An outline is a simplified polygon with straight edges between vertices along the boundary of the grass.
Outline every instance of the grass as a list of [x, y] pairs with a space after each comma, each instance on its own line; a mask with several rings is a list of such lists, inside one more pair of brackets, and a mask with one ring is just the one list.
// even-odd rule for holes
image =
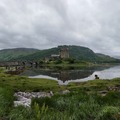
[[[113, 87], [113, 88], [118, 87], [120, 86], [120, 78], [118, 78], [111, 80], [92, 80], [87, 82], [75, 83], [70, 83], [66, 86], [59, 86], [57, 82], [52, 80], [42, 79], [34, 79], [26, 77], [16, 76], [9, 75], [5, 74], [1, 71], [0, 76], [0, 120], [53, 120], [120, 120], [120, 91], [118, 90], [112, 90], [114, 89], [108, 90]], [[26, 108], [22, 106], [14, 107], [13, 105], [14, 97], [13, 95], [15, 91], [50, 91], [52, 90], [53, 91], [55, 95], [50, 98], [36, 98], [32, 99], [32, 101], [31, 108]], [[71, 93], [64, 95], [62, 95], [58, 92], [65, 89], [69, 89]], [[103, 96], [98, 92], [100, 91], [104, 91], [105, 89], [108, 93], [104, 96]]]
[[50, 90], [54, 91], [58, 91], [66, 89], [72, 90], [76, 89], [75, 90], [81, 89], [91, 91], [103, 90], [107, 90], [109, 87], [113, 87], [118, 86], [120, 85], [120, 78], [118, 78], [111, 80], [93, 80], [85, 82], [70, 83], [66, 86], [62, 86], [58, 85], [57, 81], [52, 80], [48, 79], [34, 78], [30, 78], [22, 76], [18, 76], [6, 74], [2, 72], [0, 74], [0, 86], [6, 86], [10, 87], [14, 89], [14, 91], [50, 91]]
[[8, 113], [9, 113], [11, 108], [13, 105], [13, 99], [14, 99], [13, 95], [13, 91], [11, 89], [0, 87], [0, 119], [1, 120], [1, 118], [2, 118], [6, 119], [8, 115]]
[[[118, 92], [110, 92], [105, 96], [103, 97], [99, 95], [95, 94], [90, 94], [88, 95], [87, 93], [80, 91], [76, 92], [78, 93], [72, 93], [65, 95], [56, 95], [51, 98], [37, 98], [32, 100], [31, 110], [26, 109], [26, 111], [24, 110], [25, 108], [18, 110], [19, 114], [21, 114], [22, 118], [19, 120], [22, 120], [24, 117], [25, 120], [29, 119], [30, 120], [53, 120], [119, 120], [120, 104], [119, 100], [120, 98], [120, 93]], [[15, 118], [11, 120], [15, 120], [17, 119], [17, 115], [16, 118], [14, 115]], [[30, 114], [30, 117], [29, 114], [32, 113], [32, 117]], [[26, 116], [29, 116], [28, 119]], [[111, 103], [111, 99], [113, 100]], [[20, 108], [16, 108], [14, 109], [18, 109]], [[24, 116], [26, 114], [28, 115]], [[27, 113], [25, 112], [28, 111]], [[14, 114], [13, 112], [12, 115]], [[115, 97], [116, 96], [118, 97]]]
[[77, 90], [82, 89], [88, 91], [95, 91], [93, 92], [103, 90], [108, 90], [108, 88], [113, 87], [120, 86], [120, 78], [114, 78], [116, 79], [108, 80], [92, 80], [85, 82], [81, 82], [71, 83], [73, 82], [69, 83], [68, 88], [71, 90], [75, 90], [73, 89]]
[[31, 78], [19, 76], [8, 75], [3, 73], [0, 73], [0, 86], [6, 86], [10, 87], [14, 89], [14, 91], [40, 91], [47, 90], [45, 91], [50, 90], [54, 90], [58, 88], [59, 88], [59, 86], [57, 82], [53, 80], [43, 79]]

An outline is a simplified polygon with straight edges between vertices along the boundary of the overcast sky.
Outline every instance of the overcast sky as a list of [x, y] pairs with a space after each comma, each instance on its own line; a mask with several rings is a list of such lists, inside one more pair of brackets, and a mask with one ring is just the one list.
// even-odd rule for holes
[[44, 49], [54, 47], [60, 45], [74, 45], [85, 46], [91, 48], [94, 52], [98, 52], [114, 56], [119, 55], [120, 57], [120, 0], [0, 0], [0, 49], [12, 48], [21, 47], [33, 48]]

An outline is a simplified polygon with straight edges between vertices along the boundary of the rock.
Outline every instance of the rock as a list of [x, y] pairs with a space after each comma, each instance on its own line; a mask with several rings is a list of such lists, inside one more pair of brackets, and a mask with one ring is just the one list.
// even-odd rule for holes
[[61, 94], [67, 94], [71, 92], [69, 90], [65, 90], [61, 92], [63, 93]]
[[32, 100], [28, 100], [26, 101], [14, 101], [14, 106], [16, 107], [20, 105], [27, 107], [30, 107], [31, 101]]
[[109, 92], [106, 90], [102, 91], [99, 91], [99, 94], [102, 96], [107, 96], [105, 95]]
[[50, 95], [53, 96], [54, 95], [52, 91], [50, 91]]
[[117, 86], [109, 86], [108, 89], [110, 91], [120, 91], [120, 86], [119, 85]]
[[26, 107], [30, 107], [31, 103], [31, 99], [34, 98], [46, 97], [50, 97], [54, 95], [52, 91], [49, 92], [51, 93], [41, 92], [30, 92], [32, 93], [28, 92], [18, 92], [13, 95], [17, 97], [17, 101], [14, 101], [14, 106], [22, 105]]

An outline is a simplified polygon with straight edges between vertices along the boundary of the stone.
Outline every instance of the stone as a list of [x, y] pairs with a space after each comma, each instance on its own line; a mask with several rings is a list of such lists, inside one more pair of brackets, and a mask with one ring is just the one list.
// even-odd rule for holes
[[61, 92], [63, 93], [61, 94], [67, 94], [71, 92], [69, 90], [65, 90]]
[[106, 90], [102, 91], [99, 91], [99, 94], [102, 96], [107, 96], [105, 95], [109, 92]]
[[31, 99], [34, 98], [48, 97], [50, 97], [54, 95], [52, 91], [49, 92], [51, 93], [41, 92], [30, 92], [32, 93], [28, 92], [17, 92], [13, 95], [17, 97], [17, 101], [14, 101], [14, 106], [22, 105], [26, 107], [30, 107], [31, 103]]

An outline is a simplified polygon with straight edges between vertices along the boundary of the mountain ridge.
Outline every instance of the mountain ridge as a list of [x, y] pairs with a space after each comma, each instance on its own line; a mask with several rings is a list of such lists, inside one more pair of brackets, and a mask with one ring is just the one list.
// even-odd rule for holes
[[21, 56], [21, 57], [24, 56], [31, 54], [32, 54], [38, 51], [38, 49], [30, 48], [13, 48], [9, 49], [4, 49], [0, 50], [0, 61], [9, 61], [17, 58]]
[[6, 49], [0, 50], [0, 61], [10, 61], [17, 60], [15, 61], [22, 60], [30, 60], [34, 61], [34, 60], [38, 61], [47, 57], [50, 57], [52, 53], [53, 54], [59, 54], [60, 49], [63, 47], [67, 47], [69, 50], [70, 59], [71, 58], [77, 59], [82, 61], [97, 62], [119, 62], [119, 60], [115, 58], [111, 57], [107, 55], [105, 55], [101, 53], [95, 53], [94, 51], [87, 47], [81, 46], [72, 45], [66, 46], [68, 45], [62, 45], [64, 46], [53, 47], [53, 48], [41, 50], [32, 48], [20, 48]]

